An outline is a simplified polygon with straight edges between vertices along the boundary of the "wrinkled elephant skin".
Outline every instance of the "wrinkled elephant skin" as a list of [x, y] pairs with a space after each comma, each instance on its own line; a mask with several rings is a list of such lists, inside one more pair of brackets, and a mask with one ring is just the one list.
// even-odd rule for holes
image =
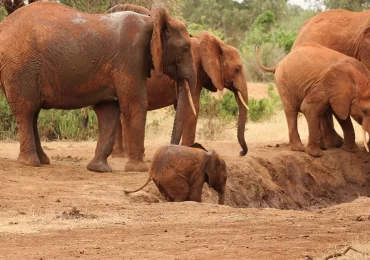
[[219, 198], [219, 204], [224, 204], [225, 196], [225, 189], [227, 178], [227, 173], [225, 161], [214, 150], [206, 151], [200, 144], [196, 144], [197, 148], [184, 146], [170, 145], [159, 148], [154, 155], [151, 164], [147, 180], [140, 188], [131, 191], [125, 190], [126, 194], [138, 191], [145, 187], [152, 179], [161, 193], [167, 200], [171, 202], [192, 201], [201, 202], [203, 184], [207, 182], [211, 188], [218, 192]]
[[[284, 108], [288, 125], [290, 143], [292, 150], [300, 151], [304, 151], [313, 156], [322, 156], [322, 151], [320, 148], [325, 148], [322, 138], [320, 124], [329, 109], [334, 112], [344, 133], [344, 142], [342, 149], [351, 152], [356, 152], [359, 150], [355, 142], [355, 135], [350, 115], [356, 118], [363, 116], [362, 126], [369, 134], [370, 130], [369, 118], [370, 112], [370, 101], [369, 71], [363, 64], [356, 59], [314, 43], [305, 43], [297, 47], [284, 58], [279, 64], [272, 68], [267, 68], [260, 64], [257, 50], [257, 61], [261, 68], [268, 71], [275, 71], [275, 80]], [[298, 112], [302, 112], [305, 116], [308, 124], [309, 132], [309, 139], [306, 147], [303, 146], [297, 128], [297, 120]]]
[[[10, 15], [0, 24], [0, 78], [9, 104], [16, 118], [19, 132], [20, 146], [19, 161], [27, 165], [38, 166], [49, 161], [41, 146], [37, 128], [37, 119], [40, 109], [74, 109], [93, 105], [98, 118], [99, 128], [99, 135], [94, 157], [88, 166], [89, 170], [100, 172], [112, 171], [106, 159], [112, 153], [116, 126], [119, 121], [124, 121], [128, 139], [129, 159], [125, 167], [125, 171], [146, 171], [149, 167], [143, 162], [145, 126], [147, 107], [146, 80], [152, 66], [160, 72], [168, 73], [171, 78], [181, 79], [179, 75], [169, 72], [175, 64], [182, 64], [176, 69], [180, 74], [184, 70], [195, 76], [194, 62], [190, 50], [190, 37], [184, 24], [170, 17], [166, 9], [159, 7], [151, 8], [150, 16], [129, 12], [123, 12], [108, 14], [87, 14], [61, 4], [48, 2], [38, 2], [21, 8]], [[163, 59], [167, 55], [173, 59]]]
[[[310, 18], [301, 26], [299, 33], [292, 47], [293, 50], [303, 43], [314, 42], [347, 55], [355, 58], [362, 62], [370, 70], [370, 10], [355, 12], [339, 9], [335, 9], [321, 12]], [[343, 138], [335, 132], [332, 115], [332, 111], [329, 110], [321, 121], [321, 127], [325, 146], [329, 148], [334, 147], [339, 147], [343, 145]], [[358, 122], [360, 122], [362, 116], [360, 114], [359, 118], [353, 118]]]

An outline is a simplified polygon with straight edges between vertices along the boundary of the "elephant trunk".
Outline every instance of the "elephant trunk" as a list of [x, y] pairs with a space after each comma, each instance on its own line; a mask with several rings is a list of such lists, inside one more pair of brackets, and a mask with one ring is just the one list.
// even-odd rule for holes
[[221, 205], [224, 205], [225, 197], [225, 193], [224, 192], [220, 192], [218, 193], [219, 201], [218, 203]]
[[248, 147], [245, 140], [245, 126], [247, 119], [247, 111], [248, 95], [247, 91], [240, 92], [237, 90], [234, 94], [238, 104], [239, 110], [238, 124], [237, 131], [237, 135], [238, 141], [242, 149], [243, 150], [239, 152], [241, 156], [245, 156], [248, 152]]
[[[179, 87], [179, 96], [178, 100], [173, 128], [171, 140], [171, 144], [177, 144], [177, 146], [180, 142], [184, 126], [184, 122], [186, 115], [187, 110], [187, 106], [189, 105], [193, 108], [194, 106], [192, 99], [193, 94], [195, 93], [191, 93], [190, 89], [194, 90], [196, 86], [196, 77], [192, 78], [180, 80], [178, 85]], [[190, 88], [186, 85], [189, 84]], [[196, 110], [194, 109], [193, 109], [193, 113]], [[188, 99], [188, 101], [185, 100]]]

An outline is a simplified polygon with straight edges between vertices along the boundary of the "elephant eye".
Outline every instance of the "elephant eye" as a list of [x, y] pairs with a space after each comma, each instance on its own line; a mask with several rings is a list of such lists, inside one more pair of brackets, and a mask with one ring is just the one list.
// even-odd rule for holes
[[235, 73], [239, 73], [241, 70], [241, 66], [240, 68], [239, 66], [235, 68]]
[[362, 109], [363, 114], [367, 116], [368, 114], [368, 113], [367, 109]]

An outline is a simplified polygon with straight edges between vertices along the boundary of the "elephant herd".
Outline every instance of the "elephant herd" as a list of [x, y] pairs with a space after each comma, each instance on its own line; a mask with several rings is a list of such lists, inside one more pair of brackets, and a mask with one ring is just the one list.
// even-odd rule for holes
[[[19, 162], [33, 167], [51, 163], [41, 145], [37, 125], [38, 115], [41, 109], [74, 109], [93, 106], [98, 118], [99, 135], [94, 157], [87, 167], [90, 171], [107, 172], [112, 170], [107, 161], [108, 156], [128, 157], [124, 171], [149, 171], [143, 159], [146, 116], [148, 110], [153, 110], [172, 105], [176, 108], [171, 143], [179, 146], [172, 145], [161, 147], [154, 156], [147, 181], [142, 188], [152, 179], [163, 195], [170, 201], [201, 200], [201, 187], [205, 181], [219, 193], [219, 202], [223, 204], [227, 176], [225, 161], [214, 151], [208, 151], [199, 144], [194, 144], [199, 108], [200, 93], [203, 87], [212, 92], [221, 91], [226, 88], [234, 93], [239, 109], [237, 137], [242, 150], [239, 155], [246, 156], [248, 149], [244, 136], [248, 105], [247, 81], [241, 58], [236, 48], [226, 44], [209, 32], [202, 32], [197, 36], [189, 34], [184, 23], [171, 16], [165, 8], [154, 4], [150, 10], [136, 5], [118, 5], [101, 14], [87, 14], [62, 4], [49, 2], [36, 2], [21, 8], [10, 15], [0, 24], [0, 80], [9, 105], [16, 118], [20, 143]], [[290, 53], [278, 64], [271, 68], [263, 66], [258, 59], [258, 48], [255, 53], [258, 65], [264, 70], [274, 72], [276, 85], [283, 103], [289, 130], [289, 139], [292, 150], [304, 151], [313, 156], [321, 156], [323, 148], [338, 147], [351, 152], [358, 151], [351, 116], [369, 133], [370, 129], [370, 88], [369, 84], [370, 54], [370, 10], [358, 13], [341, 10], [332, 10], [317, 14], [303, 24]], [[297, 128], [297, 112], [302, 112], [307, 119], [309, 130], [308, 145], [303, 147]], [[344, 131], [344, 139], [334, 131], [333, 114]], [[180, 154], [183, 161], [178, 164], [173, 162]]]
[[195, 142], [195, 130], [199, 108], [200, 92], [203, 86], [213, 92], [227, 88], [233, 92], [239, 105], [238, 139], [242, 149], [241, 154], [245, 155], [248, 149], [244, 136], [247, 113], [248, 94], [245, 74], [239, 53], [235, 48], [226, 44], [208, 32], [201, 32], [199, 36], [191, 36], [187, 31], [185, 24], [171, 16], [165, 8], [155, 5], [150, 10], [136, 5], [117, 5], [103, 14], [92, 14], [84, 13], [62, 4], [49, 2], [35, 2], [19, 9], [7, 17], [0, 25], [0, 78], [6, 98], [17, 122], [20, 144], [19, 162], [31, 166], [38, 166], [51, 163], [41, 146], [37, 125], [38, 114], [41, 109], [76, 109], [92, 105], [98, 117], [99, 135], [94, 157], [87, 167], [90, 171], [105, 172], [112, 170], [107, 161], [112, 152], [117, 156], [127, 155], [128, 159], [124, 171], [148, 171], [148, 166], [143, 162], [146, 111], [172, 105], [176, 106], [176, 111], [171, 140], [171, 144], [179, 144], [182, 137], [182, 144], [189, 145]]
[[[365, 133], [370, 133], [370, 22], [370, 10], [354, 12], [338, 9], [322, 12], [308, 19], [301, 27], [290, 53], [274, 67], [269, 68], [262, 65], [258, 59], [258, 47], [256, 51], [256, 60], [260, 67], [266, 71], [275, 72], [275, 82], [282, 101], [288, 125], [290, 145], [293, 151], [304, 151], [313, 156], [322, 156], [322, 149], [338, 147], [350, 152], [357, 152], [359, 148], [355, 142], [355, 132], [352, 124], [351, 117], [362, 125], [365, 149], [369, 151]], [[306, 118], [309, 130], [308, 144], [304, 148], [297, 129], [297, 118], [298, 112], [302, 112]], [[344, 139], [338, 135], [334, 129], [333, 120], [333, 114], [343, 130]]]

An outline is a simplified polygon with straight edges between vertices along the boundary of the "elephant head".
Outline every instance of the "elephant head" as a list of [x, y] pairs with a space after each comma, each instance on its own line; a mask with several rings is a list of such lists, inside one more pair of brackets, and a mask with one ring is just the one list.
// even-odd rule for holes
[[224, 204], [225, 196], [225, 189], [227, 177], [227, 173], [225, 161], [215, 152], [215, 151], [211, 150], [210, 151], [206, 151], [206, 157], [207, 159], [205, 168], [206, 176], [206, 181], [209, 185], [211, 187], [216, 191], [218, 192], [219, 202], [219, 204]]
[[152, 61], [155, 71], [159, 74], [164, 73], [172, 79], [177, 82], [180, 90], [171, 140], [171, 144], [179, 144], [181, 138], [187, 103], [193, 108], [193, 112], [195, 112], [192, 96], [194, 94], [196, 86], [196, 71], [193, 56], [191, 50], [190, 34], [187, 31], [185, 24], [178, 20], [170, 16], [167, 10], [159, 6], [155, 5], [149, 10], [140, 6], [128, 4], [114, 6], [106, 12], [109, 13], [123, 11], [132, 11], [153, 17], [153, 31], [150, 49], [151, 49]]
[[225, 87], [233, 92], [237, 101], [239, 107], [238, 130], [237, 135], [239, 143], [242, 149], [240, 153], [243, 156], [247, 154], [248, 150], [244, 135], [245, 129], [245, 124], [247, 119], [248, 101], [248, 92], [245, 72], [244, 71], [243, 64], [237, 49], [224, 43], [219, 39], [213, 35], [207, 32], [201, 32], [199, 35], [200, 45], [200, 56], [202, 65], [204, 71], [210, 79], [210, 82], [205, 87], [212, 91], [222, 91]]
[[370, 89], [369, 70], [362, 66], [356, 67], [348, 63], [341, 63], [330, 67], [324, 75], [323, 83], [331, 106], [336, 115], [343, 120], [345, 119], [350, 115], [358, 122], [362, 125], [364, 137], [364, 145], [367, 151], [369, 150], [366, 140], [366, 132], [370, 134]]
[[182, 134], [185, 115], [187, 111], [186, 96], [187, 96], [191, 107], [195, 108], [190, 95], [194, 95], [196, 87], [196, 71], [191, 48], [190, 36], [186, 29], [186, 26], [180, 21], [169, 16], [167, 10], [153, 7], [151, 10], [151, 15], [154, 21], [154, 27], [151, 48], [151, 52], [155, 69], [157, 72], [165, 74], [178, 83], [179, 89], [179, 95], [172, 135], [171, 140], [171, 144], [179, 144]]

